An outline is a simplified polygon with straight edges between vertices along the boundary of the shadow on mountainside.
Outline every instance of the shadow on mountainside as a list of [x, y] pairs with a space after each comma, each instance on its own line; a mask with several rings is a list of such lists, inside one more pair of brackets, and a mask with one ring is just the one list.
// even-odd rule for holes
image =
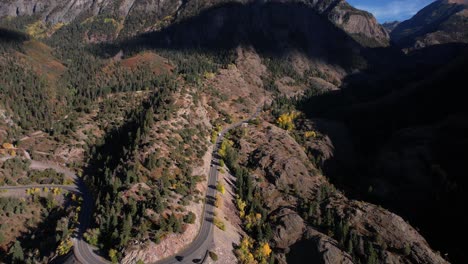
[[29, 38], [28, 36], [19, 32], [3, 28], [0, 28], [0, 44], [9, 43], [19, 43], [28, 40]]
[[[335, 184], [346, 191], [350, 196], [381, 204], [400, 214], [421, 229], [423, 234], [433, 246], [449, 254], [449, 259], [463, 262], [467, 257], [462, 248], [465, 235], [453, 237], [453, 233], [458, 233], [468, 219], [463, 215], [466, 196], [463, 192], [467, 189], [466, 171], [463, 160], [467, 159], [468, 111], [463, 86], [467, 81], [466, 54], [458, 59], [460, 51], [466, 50], [466, 45], [456, 44], [434, 46], [405, 55], [395, 47], [385, 48], [364, 48], [325, 18], [303, 4], [282, 3], [248, 4], [229, 3], [208, 9], [196, 16], [169, 26], [159, 31], [147, 33], [116, 44], [103, 44], [96, 52], [113, 56], [122, 50], [126, 55], [146, 50], [198, 51], [215, 54], [229, 53], [240, 46], [253, 47], [260, 55], [268, 57], [284, 57], [291, 53], [299, 52], [312, 60], [320, 61], [341, 67], [351, 72], [355, 69], [368, 69], [347, 77], [341, 90], [310, 98], [301, 106], [310, 118], [322, 118], [336, 120], [345, 123], [351, 132], [357, 154], [355, 167], [349, 172], [327, 167], [334, 163], [333, 158], [324, 165], [325, 172], [332, 171], [343, 176], [339, 182], [335, 180]], [[333, 181], [335, 175], [329, 175]]]
[[[364, 73], [349, 76], [346, 81], [347, 86], [340, 90], [310, 98], [304, 101], [301, 107], [307, 114], [309, 118], [319, 118], [335, 120], [344, 123], [350, 131], [353, 144], [357, 152], [355, 156], [356, 161], [353, 168], [335, 168], [337, 156], [324, 163], [324, 171], [338, 187], [345, 189], [348, 196], [382, 205], [401, 215], [417, 227], [432, 246], [448, 254], [448, 258], [457, 263], [467, 262], [467, 256], [462, 245], [467, 234], [462, 227], [468, 220], [464, 214], [467, 198], [466, 191], [468, 187], [466, 161], [468, 157], [468, 106], [465, 101], [466, 93], [464, 86], [468, 81], [468, 45], [448, 44], [428, 48], [408, 54], [408, 64], [401, 65], [398, 71], [370, 78]], [[454, 237], [455, 233], [461, 234]]]
[[363, 62], [362, 56], [365, 49], [342, 30], [338, 28], [325, 17], [321, 16], [311, 8], [303, 4], [295, 3], [279, 3], [251, 4], [227, 3], [203, 11], [198, 15], [171, 25], [161, 30], [140, 35], [117, 44], [104, 44], [97, 53], [114, 55], [122, 49], [126, 55], [146, 49], [165, 49], [179, 51], [199, 51], [216, 54], [230, 52], [241, 46], [253, 47], [260, 55], [281, 57], [294, 52], [300, 52], [311, 58], [348, 69], [354, 69], [362, 66]]

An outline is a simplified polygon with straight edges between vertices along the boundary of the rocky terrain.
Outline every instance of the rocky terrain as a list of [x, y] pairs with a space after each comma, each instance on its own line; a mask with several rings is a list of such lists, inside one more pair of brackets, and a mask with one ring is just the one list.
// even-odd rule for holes
[[[256, 182], [256, 186], [268, 210], [268, 219], [272, 220], [273, 238], [273, 246], [279, 253], [277, 257], [281, 263], [299, 263], [305, 259], [313, 259], [322, 263], [355, 263], [361, 256], [366, 256], [369, 242], [378, 253], [376, 263], [447, 263], [444, 259], [432, 250], [424, 238], [412, 227], [400, 217], [382, 208], [365, 202], [349, 199], [333, 187], [311, 162], [301, 146], [291, 137], [288, 132], [268, 123], [261, 123], [260, 125], [247, 128], [244, 135], [238, 143], [241, 156], [240, 161], [248, 168]], [[300, 207], [304, 200], [318, 200], [323, 199], [318, 207], [323, 207], [321, 215], [322, 221], [327, 221], [324, 212], [331, 213], [334, 223], [346, 226], [344, 238], [337, 230], [317, 224], [302, 216]], [[328, 135], [322, 134], [310, 140], [308, 150], [312, 150], [326, 162], [326, 155], [333, 152], [334, 146], [327, 143]], [[346, 239], [356, 236], [357, 245]], [[346, 136], [343, 130], [341, 136]]]
[[[220, 257], [217, 263], [303, 263], [304, 258], [323, 263], [462, 263], [467, 259], [463, 247], [466, 230], [461, 228], [467, 220], [463, 215], [466, 198], [466, 148], [467, 114], [462, 83], [466, 83], [466, 1], [436, 1], [405, 22], [380, 25], [371, 14], [354, 8], [343, 0], [189, 0], [185, 1], [153, 0], [73, 0], [0, 0], [0, 131], [1, 155], [15, 155], [65, 164], [82, 175], [96, 198], [92, 224], [86, 233], [87, 242], [100, 248], [108, 259], [125, 263], [152, 262], [175, 254], [190, 243], [197, 234], [213, 144], [222, 129], [248, 116], [259, 106], [264, 105], [262, 115], [229, 134], [221, 147], [220, 175], [225, 192], [217, 209], [213, 252]], [[22, 184], [27, 176], [21, 173], [12, 178], [7, 167], [0, 170], [0, 183]], [[6, 242], [3, 248], [13, 250], [14, 243]], [[211, 254], [209, 263], [216, 263]]]
[[406, 48], [421, 48], [433, 45], [451, 43], [468, 43], [467, 21], [468, 13], [467, 9], [468, 3], [466, 0], [438, 0], [419, 11], [415, 16], [408, 20], [397, 25], [391, 33], [391, 39], [399, 45]]
[[[62, 27], [74, 22], [84, 22], [89, 23], [90, 30], [86, 33], [92, 40], [109, 40], [119, 36], [123, 37], [158, 29], [168, 24], [174, 20], [179, 20], [197, 13], [201, 10], [227, 2], [236, 2], [247, 3], [256, 1], [224, 1], [202, 0], [180, 1], [165, 1], [155, 0], [147, 1], [129, 0], [116, 2], [107, 0], [94, 1], [90, 0], [65, 1], [61, 0], [49, 0], [40, 2], [19, 0], [21, 1], [0, 1], [0, 18], [28, 17], [30, 29], [50, 35]], [[364, 44], [372, 46], [386, 46], [389, 42], [389, 37], [385, 30], [379, 25], [371, 14], [355, 9], [343, 0], [311, 1], [298, 1], [270, 1], [274, 2], [295, 2], [304, 3], [309, 6], [360, 41]], [[102, 32], [98, 29], [105, 27], [112, 32]]]

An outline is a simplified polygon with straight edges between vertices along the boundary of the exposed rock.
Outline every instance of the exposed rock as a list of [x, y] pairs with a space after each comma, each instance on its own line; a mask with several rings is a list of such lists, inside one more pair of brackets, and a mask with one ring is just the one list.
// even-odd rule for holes
[[[313, 259], [322, 263], [353, 263], [351, 256], [347, 253], [343, 245], [334, 239], [336, 230], [328, 230], [327, 234], [322, 233], [304, 221], [298, 213], [298, 201], [304, 197], [313, 198], [322, 187], [329, 184], [325, 178], [318, 173], [307, 157], [303, 149], [286, 131], [265, 123], [252, 129], [247, 129], [246, 135], [240, 142], [241, 155], [245, 161], [246, 166], [252, 169], [252, 174], [260, 180], [258, 186], [266, 206], [269, 210], [269, 217], [275, 220], [272, 227], [274, 232], [273, 241], [273, 247], [278, 251], [278, 261], [286, 264], [289, 258], [282, 253], [291, 250], [288, 256], [298, 249], [301, 259], [305, 253], [308, 259]], [[381, 263], [447, 263], [442, 257], [433, 251], [418, 231], [400, 217], [378, 206], [369, 203], [351, 200], [338, 191], [332, 191], [328, 197], [322, 205], [330, 210], [335, 220], [340, 219], [349, 226], [349, 232], [354, 234], [361, 241], [355, 246], [354, 251], [358, 256], [368, 256], [367, 242], [372, 244], [382, 253], [377, 256]], [[314, 140], [318, 142], [315, 146], [317, 151], [321, 151], [324, 160], [334, 155], [333, 139], [339, 140], [346, 140], [346, 132], [341, 133], [339, 124], [323, 122], [318, 136]], [[308, 123], [304, 125], [317, 129], [321, 121], [316, 121], [315, 125]], [[301, 243], [307, 243], [306, 249], [298, 247]], [[324, 134], [327, 130], [331, 135]], [[345, 152], [338, 154], [346, 156]]]
[[[362, 235], [373, 237], [378, 244], [385, 248], [384, 262], [387, 263], [448, 263], [442, 257], [431, 250], [425, 239], [410, 225], [399, 216], [384, 209], [374, 205], [367, 203], [355, 201], [350, 201], [345, 211], [350, 212], [348, 216], [350, 225], [357, 232]], [[410, 251], [408, 255], [403, 254], [405, 247], [409, 247]]]
[[468, 2], [465, 0], [438, 0], [419, 11], [415, 16], [410, 19], [399, 24], [391, 33], [392, 40], [402, 47], [412, 49], [417, 48], [421, 48], [433, 45], [451, 43], [468, 43]]
[[290, 209], [286, 208], [282, 208], [274, 215], [278, 219], [275, 227], [273, 239], [275, 243], [274, 246], [280, 249], [286, 249], [290, 246], [295, 243], [302, 238], [305, 229], [305, 225], [303, 219], [294, 211]]
[[[204, 0], [182, 1], [154, 0], [147, 1], [135, 0], [116, 1], [110, 0], [76, 0], [72, 1], [58, 0], [33, 1], [29, 0], [19, 0], [13, 1], [1, 0], [0, 5], [0, 17], [37, 16], [44, 21], [52, 24], [61, 23], [68, 23], [82, 16], [94, 16], [101, 15], [122, 18], [125, 22], [124, 35], [134, 35], [139, 32], [155, 29], [154, 24], [168, 17], [180, 17], [184, 18], [192, 16], [204, 9], [227, 2], [254, 2], [254, 0], [246, 1], [237, 0], [225, 1], [221, 0], [215, 1]], [[302, 2], [314, 8], [319, 13], [325, 16], [336, 25], [340, 27], [366, 46], [388, 46], [388, 34], [377, 22], [371, 14], [354, 8], [343, 0], [299, 0], [277, 1], [273, 0], [270, 2]], [[134, 21], [138, 21], [143, 27], [135, 28]], [[142, 15], [148, 19], [143, 20]]]
[[[319, 178], [312, 176], [317, 175], [317, 171], [310, 163], [301, 146], [296, 143], [292, 137], [279, 128], [274, 126], [268, 126], [267, 130], [264, 134], [255, 136], [259, 147], [251, 153], [249, 158], [251, 166], [258, 168], [257, 172], [264, 176], [270, 183], [277, 187], [286, 188], [292, 188], [305, 195], [309, 193], [310, 189], [319, 184]], [[245, 146], [246, 142], [241, 144]]]
[[348, 264], [353, 264], [352, 259], [350, 255], [342, 250], [339, 246], [337, 241], [323, 234], [312, 228], [308, 228], [305, 237], [313, 243], [309, 243], [316, 246], [310, 249], [316, 252], [317, 260], [321, 263], [331, 264], [335, 263]]

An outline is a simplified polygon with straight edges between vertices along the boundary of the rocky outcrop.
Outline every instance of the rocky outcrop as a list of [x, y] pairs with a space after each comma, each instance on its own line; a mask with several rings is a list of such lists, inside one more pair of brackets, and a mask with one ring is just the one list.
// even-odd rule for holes
[[360, 43], [365, 46], [369, 47], [388, 46], [389, 42], [389, 36], [385, 29], [379, 24], [373, 15], [365, 11], [359, 10], [353, 7], [343, 0], [326, 0], [324, 1], [312, 0], [312, 2], [318, 10], [324, 14], [336, 25], [344, 30]]
[[274, 246], [280, 249], [287, 249], [291, 245], [295, 243], [300, 240], [303, 236], [304, 231], [306, 227], [304, 222], [302, 218], [294, 211], [287, 208], [283, 208], [274, 215], [277, 219], [276, 228], [274, 231], [274, 235], [273, 240], [275, 241]]
[[316, 246], [312, 249], [317, 253], [317, 260], [320, 260], [321, 263], [330, 263], [352, 264], [353, 262], [351, 256], [340, 248], [338, 242], [330, 237], [323, 234], [312, 228], [308, 228], [307, 232], [305, 235], [306, 239], [310, 241], [312, 245]]
[[[269, 218], [274, 219], [272, 223], [273, 234], [272, 245], [278, 253], [278, 263], [302, 263], [294, 260], [312, 259], [320, 263], [353, 263], [353, 257], [346, 252], [353, 252], [354, 257], [361, 260], [373, 257], [380, 263], [447, 263], [441, 256], [433, 251], [419, 232], [399, 216], [378, 206], [365, 202], [348, 199], [345, 195], [338, 191], [328, 191], [327, 198], [322, 188], [332, 188], [327, 180], [316, 170], [299, 144], [285, 131], [267, 123], [264, 123], [251, 129], [247, 129], [246, 134], [239, 142], [241, 158], [257, 180], [262, 199], [269, 211]], [[313, 141], [322, 142], [312, 145], [322, 156], [324, 160], [334, 155], [333, 140], [346, 140], [346, 136], [341, 133], [339, 124], [316, 121], [312, 124], [306, 123], [301, 126], [329, 131], [330, 135], [318, 135]], [[319, 205], [322, 209], [312, 215], [323, 221], [335, 221], [334, 228], [328, 228], [322, 224], [312, 224], [311, 220], [303, 216], [299, 208], [302, 199], [313, 199], [318, 196], [326, 199]], [[345, 243], [340, 232], [352, 242]], [[372, 255], [368, 250], [375, 251]], [[343, 152], [339, 156], [347, 155]]]
[[438, 0], [419, 11], [415, 16], [410, 19], [399, 24], [391, 33], [391, 39], [400, 46], [404, 48], [415, 49], [439, 44], [454, 43], [468, 43], [468, 1], [464, 0]]
[[343, 212], [349, 213], [346, 217], [355, 232], [361, 235], [369, 237], [374, 237], [374, 241], [386, 250], [383, 259], [383, 263], [403, 263], [407, 262], [412, 263], [448, 263], [442, 257], [431, 250], [425, 239], [410, 225], [399, 216], [375, 205], [367, 203], [355, 201], [343, 200], [347, 203]]

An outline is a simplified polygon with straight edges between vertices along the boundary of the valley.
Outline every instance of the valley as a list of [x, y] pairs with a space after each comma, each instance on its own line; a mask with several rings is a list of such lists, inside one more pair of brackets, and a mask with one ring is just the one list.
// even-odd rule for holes
[[44, 1], [0, 0], [0, 263], [239, 263], [243, 264], [292, 263], [465, 263], [468, 257], [463, 249], [466, 199], [467, 109], [464, 99], [467, 74], [468, 39], [465, 1], [437, 0], [407, 20], [380, 25], [371, 13], [355, 8], [343, 0], [203, 0], [169, 1], [48, 0]]

